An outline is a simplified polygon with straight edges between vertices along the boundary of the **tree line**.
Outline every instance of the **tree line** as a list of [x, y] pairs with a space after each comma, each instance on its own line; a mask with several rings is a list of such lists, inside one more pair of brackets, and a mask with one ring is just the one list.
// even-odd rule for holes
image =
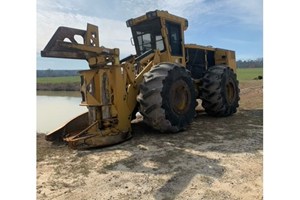
[[37, 77], [56, 77], [73, 76], [77, 76], [79, 75], [78, 70], [56, 70], [48, 69], [46, 70], [37, 70]]
[[236, 61], [238, 69], [239, 68], [263, 68], [263, 58], [258, 58], [254, 60], [248, 59], [250, 60], [238, 60]]

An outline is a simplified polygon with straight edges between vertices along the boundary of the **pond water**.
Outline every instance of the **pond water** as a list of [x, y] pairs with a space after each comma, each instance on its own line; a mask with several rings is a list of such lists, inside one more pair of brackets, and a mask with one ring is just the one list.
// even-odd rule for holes
[[37, 133], [47, 133], [54, 130], [70, 120], [75, 117], [87, 111], [86, 106], [79, 106], [81, 99], [80, 92], [52, 91], [37, 91]]

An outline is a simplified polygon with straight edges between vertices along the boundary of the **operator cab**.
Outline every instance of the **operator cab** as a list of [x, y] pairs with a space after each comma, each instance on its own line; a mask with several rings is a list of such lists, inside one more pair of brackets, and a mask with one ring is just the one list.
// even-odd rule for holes
[[134, 19], [130, 19], [126, 21], [127, 27], [131, 27], [134, 42], [137, 56], [142, 55], [152, 50], [159, 50], [161, 53], [161, 61], [167, 61], [178, 62], [184, 65], [184, 59], [185, 54], [184, 47], [184, 37], [183, 32], [187, 29], [188, 23], [186, 19], [170, 14], [166, 11], [159, 11], [158, 10], [149, 12], [144, 15]]
[[157, 49], [161, 51], [165, 51], [165, 46], [161, 32], [161, 25], [160, 20], [159, 18], [155, 18], [155, 19], [141, 23], [132, 27], [131, 26], [133, 38], [136, 50], [138, 56], [148, 51], [153, 49]]

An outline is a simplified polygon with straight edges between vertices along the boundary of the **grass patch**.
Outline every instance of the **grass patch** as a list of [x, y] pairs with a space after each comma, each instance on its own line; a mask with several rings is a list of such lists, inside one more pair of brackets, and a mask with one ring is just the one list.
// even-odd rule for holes
[[253, 80], [259, 76], [263, 76], [263, 68], [238, 68], [237, 71], [237, 76], [238, 80]]
[[37, 83], [40, 84], [51, 84], [68, 83], [80, 83], [80, 76], [66, 76], [64, 77], [38, 77], [37, 79]]
[[38, 77], [37, 80], [37, 90], [54, 91], [79, 91], [80, 89], [80, 76], [67, 76], [63, 77]]

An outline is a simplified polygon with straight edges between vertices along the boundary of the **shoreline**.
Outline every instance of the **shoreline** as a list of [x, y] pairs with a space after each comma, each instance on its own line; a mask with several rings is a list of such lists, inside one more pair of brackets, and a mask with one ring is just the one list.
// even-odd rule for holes
[[36, 88], [37, 91], [80, 91], [80, 83], [75, 82], [73, 83], [37, 83]]
[[[37, 83], [36, 86], [36, 90], [39, 91], [80, 91], [80, 83], [78, 82], [73, 82], [69, 83]], [[263, 81], [261, 80], [255, 79], [257, 80], [239, 80], [240, 84], [240, 86], [245, 84], [249, 84], [250, 82], [254, 83], [257, 81]]]

